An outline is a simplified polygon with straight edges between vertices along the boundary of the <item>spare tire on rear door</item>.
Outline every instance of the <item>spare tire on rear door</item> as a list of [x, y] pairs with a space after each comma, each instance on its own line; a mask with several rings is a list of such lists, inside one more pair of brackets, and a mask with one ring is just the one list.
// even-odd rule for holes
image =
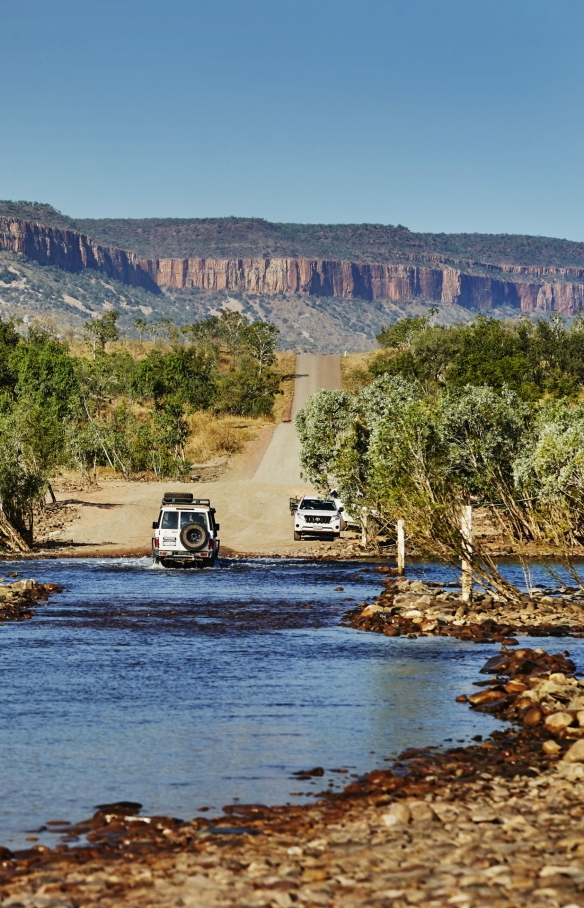
[[199, 524], [194, 522], [185, 526], [180, 533], [180, 540], [182, 544], [188, 551], [195, 552], [200, 550], [205, 547], [208, 541], [209, 537], [208, 531]]

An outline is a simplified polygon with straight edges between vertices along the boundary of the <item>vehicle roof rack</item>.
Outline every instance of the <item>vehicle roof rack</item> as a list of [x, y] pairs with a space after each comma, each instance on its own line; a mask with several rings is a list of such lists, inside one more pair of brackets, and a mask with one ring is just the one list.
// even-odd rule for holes
[[193, 493], [175, 492], [170, 491], [163, 494], [162, 505], [173, 504], [210, 506], [210, 499], [194, 498]]

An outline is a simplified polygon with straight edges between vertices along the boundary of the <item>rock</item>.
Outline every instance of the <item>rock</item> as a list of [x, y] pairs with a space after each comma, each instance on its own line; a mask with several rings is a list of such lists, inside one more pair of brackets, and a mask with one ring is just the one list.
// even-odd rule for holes
[[584, 763], [584, 739], [581, 739], [574, 742], [563, 756], [562, 761], [564, 763]]
[[418, 580], [410, 582], [410, 591], [418, 593], [426, 593], [430, 592], [429, 588], [422, 581]]
[[369, 617], [383, 611], [383, 607], [376, 604], [372, 604], [367, 606], [361, 613], [361, 617]]
[[409, 807], [412, 822], [417, 824], [434, 822], [437, 819], [436, 815], [429, 805], [423, 801], [409, 801], [407, 806]]
[[548, 755], [552, 755], [556, 754], [560, 752], [562, 748], [558, 743], [553, 740], [546, 740], [542, 745], [542, 751]]
[[425, 620], [421, 625], [421, 630], [426, 633], [434, 631], [438, 626], [438, 621], [434, 620]]
[[505, 697], [501, 691], [491, 690], [484, 690], [472, 695], [468, 699], [469, 703], [474, 706], [480, 706], [500, 701]]
[[388, 812], [382, 816], [382, 820], [387, 827], [391, 827], [399, 824], [406, 825], [410, 822], [411, 814], [409, 807], [406, 803], [398, 801], [392, 804]]
[[576, 718], [580, 727], [584, 727], [584, 709], [577, 711]]
[[534, 707], [529, 708], [523, 717], [523, 724], [529, 727], [533, 727], [537, 726], [542, 721], [543, 715], [539, 708], [534, 706]]
[[553, 713], [547, 716], [544, 721], [545, 727], [553, 732], [562, 729], [567, 728], [572, 724], [573, 718], [571, 714], [567, 712], [562, 711]]

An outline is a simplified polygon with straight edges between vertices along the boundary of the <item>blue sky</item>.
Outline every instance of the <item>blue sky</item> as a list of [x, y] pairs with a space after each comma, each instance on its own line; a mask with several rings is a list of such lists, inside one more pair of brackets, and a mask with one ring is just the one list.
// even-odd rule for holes
[[48, 201], [72, 216], [256, 216], [278, 221], [402, 223], [414, 230], [516, 232], [562, 236], [584, 241], [584, 66], [582, 54], [584, 7], [582, 0], [211, 0], [18, 0], [0, 0], [0, 197]]

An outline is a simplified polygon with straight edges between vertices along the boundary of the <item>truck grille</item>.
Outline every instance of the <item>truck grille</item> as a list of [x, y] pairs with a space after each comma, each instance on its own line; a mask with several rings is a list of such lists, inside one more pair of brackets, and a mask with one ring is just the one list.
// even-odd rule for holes
[[321, 524], [330, 524], [331, 517], [319, 516], [308, 515], [304, 518], [306, 523]]

